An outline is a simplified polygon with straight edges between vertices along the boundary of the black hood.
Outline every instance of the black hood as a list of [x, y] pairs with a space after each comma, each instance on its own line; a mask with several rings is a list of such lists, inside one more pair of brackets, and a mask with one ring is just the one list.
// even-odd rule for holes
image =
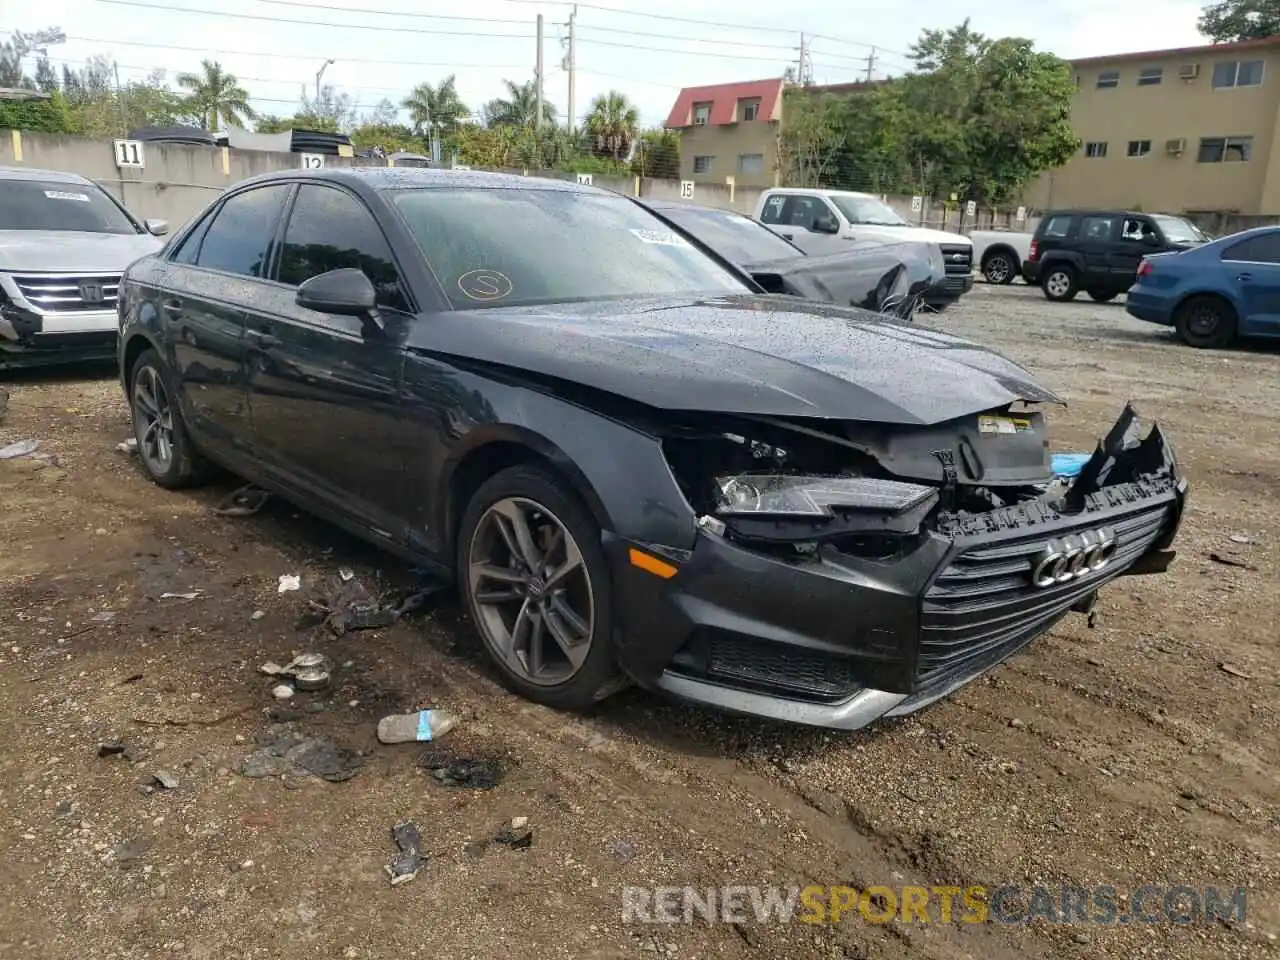
[[711, 299], [659, 299], [599, 301], [461, 311], [426, 316], [411, 325], [406, 345], [411, 352], [495, 365], [588, 386], [661, 409], [856, 420], [881, 423], [932, 424], [1017, 402], [1062, 402], [1022, 368], [985, 347], [868, 312], [781, 297], [737, 296]]
[[796, 257], [754, 262], [743, 266], [766, 290], [839, 305], [892, 314], [908, 320], [913, 315], [917, 303], [935, 282], [944, 278], [945, 272], [939, 249], [931, 244], [868, 244], [829, 255]]

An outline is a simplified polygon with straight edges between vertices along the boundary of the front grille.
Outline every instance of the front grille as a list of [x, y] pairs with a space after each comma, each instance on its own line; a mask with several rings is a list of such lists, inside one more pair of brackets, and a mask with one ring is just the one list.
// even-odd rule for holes
[[972, 271], [972, 246], [959, 244], [940, 244], [946, 274], [968, 276]]
[[12, 278], [22, 297], [35, 308], [44, 313], [52, 313], [115, 310], [121, 274], [92, 274], [64, 275], [52, 274], [17, 276]]
[[[922, 600], [920, 648], [917, 665], [917, 694], [983, 670], [1045, 631], [1075, 603], [1121, 572], [1145, 552], [1165, 529], [1172, 508], [1166, 502], [1110, 520], [1087, 519], [1071, 527], [1025, 534], [963, 549], [934, 581]], [[1092, 530], [1105, 525], [1116, 533], [1117, 549], [1106, 568], [1046, 589], [1033, 586], [1030, 578], [1034, 559], [1048, 540]]]

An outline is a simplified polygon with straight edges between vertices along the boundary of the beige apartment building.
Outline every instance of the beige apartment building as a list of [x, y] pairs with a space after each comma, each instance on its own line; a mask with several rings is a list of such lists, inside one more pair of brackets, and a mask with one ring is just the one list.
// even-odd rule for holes
[[1250, 41], [1073, 60], [1078, 91], [1072, 105], [1072, 124], [1083, 142], [1078, 154], [1060, 169], [1042, 175], [1028, 188], [1025, 203], [1036, 208], [1095, 206], [1174, 212], [1229, 212], [1247, 215], [1280, 214], [1280, 41], [1280, 37]]
[[774, 186], [777, 167], [777, 133], [782, 111], [784, 81], [780, 78], [685, 88], [680, 93], [665, 123], [666, 128], [681, 131], [681, 179], [701, 183], [725, 183], [730, 176], [738, 186], [765, 187]]

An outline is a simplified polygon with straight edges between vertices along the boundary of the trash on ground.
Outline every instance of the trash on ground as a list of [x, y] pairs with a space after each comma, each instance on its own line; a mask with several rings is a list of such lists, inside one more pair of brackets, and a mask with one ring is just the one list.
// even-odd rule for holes
[[636, 854], [636, 850], [634, 845], [626, 840], [619, 839], [613, 841], [610, 845], [610, 851], [616, 859], [624, 863], [628, 862], [633, 859]]
[[1091, 458], [1093, 454], [1083, 453], [1056, 453], [1051, 455], [1051, 473], [1056, 477], [1075, 477], [1079, 475], [1085, 465]]
[[329, 685], [331, 674], [326, 670], [308, 667], [298, 669], [294, 674], [293, 679], [296, 689], [307, 692], [312, 692], [325, 689]]
[[528, 817], [516, 817], [504, 824], [494, 836], [494, 841], [509, 846], [513, 849], [527, 849], [532, 845], [533, 837], [533, 830], [528, 826]]
[[120, 741], [100, 742], [97, 749], [99, 758], [107, 758], [121, 756], [132, 762], [136, 757], [136, 749], [130, 744]]
[[1257, 543], [1257, 539], [1245, 534], [1233, 534], [1229, 539], [1234, 543], [1244, 545], [1253, 545]]
[[429, 597], [445, 589], [447, 585], [442, 581], [433, 581], [407, 595], [399, 603], [391, 603], [371, 590], [349, 569], [343, 568], [327, 585], [323, 599], [309, 601], [308, 606], [337, 635], [356, 630], [375, 629], [389, 626], [404, 616], [421, 608]]
[[1219, 664], [1219, 669], [1230, 675], [1243, 679], [1250, 680], [1255, 679], [1252, 675], [1229, 663], [1224, 662]]
[[262, 610], [255, 610], [251, 616], [251, 620], [256, 621], [263, 619], [266, 615], [266, 612]]
[[355, 776], [363, 764], [363, 759], [354, 751], [322, 740], [287, 734], [265, 743], [243, 760], [240, 771], [243, 776], [254, 778], [281, 776], [289, 774], [316, 776], [331, 782], [342, 782]]
[[1252, 565], [1245, 561], [1241, 560], [1216, 552], [1211, 552], [1208, 556], [1211, 561], [1227, 566], [1245, 569], [1254, 569]]
[[270, 493], [252, 484], [247, 484], [234, 491], [212, 508], [212, 512], [221, 516], [236, 517], [245, 517], [254, 515], [262, 509], [270, 498]]
[[500, 783], [505, 773], [501, 765], [494, 761], [485, 759], [441, 757], [436, 751], [428, 751], [419, 759], [419, 766], [430, 771], [434, 779], [444, 786], [486, 790], [492, 789]]
[[92, 616], [90, 619], [91, 622], [112, 622], [117, 614], [113, 611], [100, 611]]
[[165, 592], [160, 595], [160, 599], [182, 599], [190, 601], [196, 599], [201, 595], [201, 591], [178, 592]]
[[289, 684], [279, 684], [272, 689], [272, 694], [276, 699], [283, 700], [288, 699], [294, 696], [295, 691], [293, 686]]
[[268, 675], [292, 675], [302, 670], [318, 670], [327, 671], [331, 669], [331, 662], [325, 654], [307, 652], [296, 656], [287, 664], [282, 666], [270, 661], [264, 663], [259, 667], [259, 671]]
[[401, 854], [384, 867], [391, 880], [391, 885], [394, 886], [411, 881], [428, 859], [421, 853], [421, 835], [417, 826], [411, 822], [403, 822], [392, 827], [392, 836]]
[[179, 778], [170, 772], [162, 770], [152, 772], [151, 777], [155, 784], [164, 789], [169, 790], [177, 789], [179, 785]]
[[278, 593], [282, 593], [297, 591], [301, 588], [301, 581], [298, 575], [285, 574], [280, 576], [278, 582]]
[[423, 742], [435, 740], [452, 730], [457, 724], [458, 720], [456, 716], [444, 710], [422, 710], [412, 714], [386, 716], [379, 721], [377, 732], [379, 740], [386, 744], [410, 742]]
[[129, 454], [136, 454], [138, 445], [136, 438], [132, 437], [117, 444], [115, 448], [118, 452]]
[[40, 441], [35, 439], [27, 439], [12, 443], [0, 448], [0, 460], [16, 459], [27, 456], [35, 452], [40, 447]]

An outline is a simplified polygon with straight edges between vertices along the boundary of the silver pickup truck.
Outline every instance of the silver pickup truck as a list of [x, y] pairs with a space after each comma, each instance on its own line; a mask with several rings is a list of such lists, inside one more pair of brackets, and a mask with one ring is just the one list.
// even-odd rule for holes
[[118, 325], [117, 291], [121, 275], [130, 263], [160, 247], [168, 224], [159, 220], [138, 221], [101, 187], [86, 178], [67, 172], [0, 166], [0, 370], [53, 363], [115, 358]]

